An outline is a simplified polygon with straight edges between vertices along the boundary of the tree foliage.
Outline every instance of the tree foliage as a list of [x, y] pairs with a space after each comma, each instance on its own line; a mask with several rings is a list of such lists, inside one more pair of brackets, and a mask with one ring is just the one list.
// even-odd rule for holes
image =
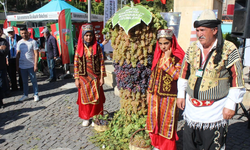
[[[1, 1], [7, 3], [7, 10], [10, 11], [15, 11], [22, 12], [26, 13], [34, 11], [37, 9], [38, 9], [43, 6], [49, 2], [48, 0], [3, 0]], [[166, 4], [164, 5], [162, 4], [160, 0], [156, 0], [152, 1], [141, 0], [141, 4], [146, 5], [150, 6], [148, 7], [152, 7], [156, 10], [160, 12], [167, 12], [172, 10], [173, 8], [173, 1], [175, 0], [166, 0]], [[95, 0], [91, 0], [91, 13], [103, 15], [104, 13], [104, 0], [100, 0], [102, 1], [99, 3], [95, 2]], [[80, 0], [71, 0], [71, 2], [66, 2], [77, 8], [85, 12], [88, 12], [88, 3], [86, 2], [80, 2]], [[118, 0], [118, 8], [121, 8], [121, 1], [122, 1], [123, 7], [126, 2], [126, 4], [130, 4], [130, 0], [122, 0]]]

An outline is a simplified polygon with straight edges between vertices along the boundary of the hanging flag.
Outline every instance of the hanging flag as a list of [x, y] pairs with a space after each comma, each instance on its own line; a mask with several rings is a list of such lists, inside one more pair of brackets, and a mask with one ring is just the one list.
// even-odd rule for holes
[[33, 28], [34, 32], [34, 37], [36, 38], [40, 38], [40, 32], [39, 28]]
[[44, 27], [39, 27], [39, 37], [43, 37], [44, 36], [43, 33], [40, 33], [43, 31]]
[[16, 27], [13, 27], [15, 34], [21, 35], [20, 34], [20, 28]]
[[3, 25], [4, 30], [5, 29], [10, 26], [11, 26], [10, 22], [6, 21], [8, 20], [6, 18]]
[[33, 28], [28, 28], [28, 32], [30, 32], [30, 38], [34, 39], [34, 32]]
[[16, 26], [17, 22], [16, 24], [16, 21], [10, 21], [11, 26]]
[[59, 27], [58, 23], [54, 24], [51, 24], [52, 37], [53, 35], [55, 37], [57, 41], [57, 45], [59, 50], [59, 56], [61, 56], [61, 49], [60, 38], [59, 31]]
[[61, 11], [58, 18], [59, 28], [60, 41], [61, 45], [62, 59], [63, 64], [66, 64], [73, 63], [74, 51], [73, 43], [72, 32], [71, 14], [70, 9], [65, 9]]
[[164, 4], [166, 4], [166, 0], [161, 0], [162, 4], [166, 5]]
[[134, 2], [134, 4], [140, 3], [140, 0], [133, 0]]
[[80, 0], [80, 2], [87, 2], [87, 0]]

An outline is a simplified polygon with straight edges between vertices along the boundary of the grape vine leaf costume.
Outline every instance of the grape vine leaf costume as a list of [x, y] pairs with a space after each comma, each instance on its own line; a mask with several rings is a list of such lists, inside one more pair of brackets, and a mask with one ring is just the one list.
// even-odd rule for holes
[[162, 30], [158, 30], [157, 39], [162, 38], [166, 38], [170, 40], [172, 44], [172, 56], [166, 59], [159, 46], [157, 40], [152, 67], [151, 69], [152, 71], [150, 78], [147, 97], [148, 105], [148, 114], [146, 124], [146, 128], [150, 133], [151, 142], [153, 146], [162, 150], [176, 150], [176, 145], [175, 141], [178, 140], [177, 132], [176, 131], [178, 115], [178, 111], [176, 106], [177, 88], [177, 81], [181, 67], [182, 60], [185, 54], [181, 47], [178, 44], [174, 34], [173, 34], [172, 30], [166, 29]]
[[[80, 87], [78, 90], [78, 96], [77, 103], [79, 106], [79, 117], [85, 120], [88, 120], [95, 115], [99, 114], [103, 109], [103, 103], [105, 102], [105, 98], [103, 89], [100, 85], [100, 78], [106, 76], [104, 61], [101, 48], [97, 42], [94, 37], [93, 27], [92, 24], [84, 24], [81, 28], [79, 36], [77, 49], [75, 53], [74, 62], [74, 78], [79, 79]], [[93, 36], [92, 42], [88, 43], [82, 39], [87, 32], [91, 32]]]

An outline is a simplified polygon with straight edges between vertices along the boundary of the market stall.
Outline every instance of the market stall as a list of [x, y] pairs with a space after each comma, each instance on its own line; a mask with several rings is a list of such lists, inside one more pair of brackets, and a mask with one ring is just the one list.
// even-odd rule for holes
[[[87, 21], [88, 19], [88, 15], [87, 13], [80, 10], [69, 4], [63, 0], [51, 0], [51, 1], [42, 7], [37, 10], [33, 12], [28, 14], [12, 15], [8, 15], [7, 18], [8, 21], [29, 21], [33, 22], [46, 21], [54, 21], [58, 20], [59, 15], [62, 10], [65, 9], [70, 9], [71, 11], [71, 20], [74, 22], [80, 22]], [[91, 16], [91, 20], [95, 22], [98, 21], [103, 21], [103, 15], [98, 15], [92, 14]]]

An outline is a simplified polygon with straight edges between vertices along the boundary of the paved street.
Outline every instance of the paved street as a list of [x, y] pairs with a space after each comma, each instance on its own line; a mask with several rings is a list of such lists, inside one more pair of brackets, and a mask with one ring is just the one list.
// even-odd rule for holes
[[[34, 102], [31, 94], [28, 96], [31, 98], [23, 102], [16, 102], [22, 95], [21, 91], [11, 93], [11, 97], [4, 99], [4, 103], [8, 106], [0, 110], [0, 150], [52, 150], [61, 148], [61, 150], [100, 150], [87, 140], [93, 133], [93, 126], [85, 127], [81, 127], [81, 120], [78, 116], [78, 108], [76, 103], [77, 93], [73, 79], [67, 79], [49, 83], [45, 79], [47, 78], [38, 74], [39, 91], [40, 98], [40, 102]], [[250, 129], [247, 129], [247, 118], [241, 115], [243, 109], [239, 109], [239, 114], [229, 121], [230, 125], [227, 143], [227, 150], [250, 150]], [[119, 97], [115, 96], [112, 88], [106, 85], [105, 84], [104, 89], [106, 98], [105, 109], [111, 112], [113, 112], [119, 109]], [[177, 142], [179, 150], [182, 150], [182, 133], [184, 121], [180, 118], [178, 126], [178, 134], [181, 139]], [[30, 93], [32, 93], [32, 87], [30, 83]], [[248, 105], [246, 109], [250, 109]]]

